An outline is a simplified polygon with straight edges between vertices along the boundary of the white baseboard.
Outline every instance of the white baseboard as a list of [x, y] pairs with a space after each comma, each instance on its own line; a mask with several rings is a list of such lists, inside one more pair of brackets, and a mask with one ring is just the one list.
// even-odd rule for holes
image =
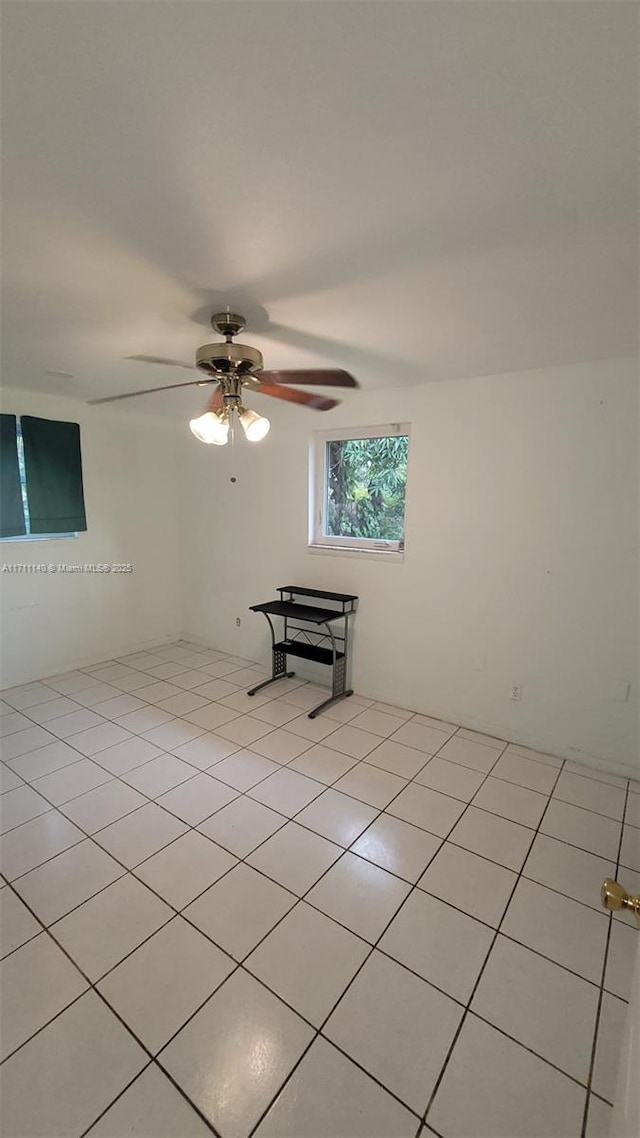
[[[54, 676], [81, 669], [94, 666], [100, 662], [95, 653], [90, 657], [77, 658], [71, 661], [66, 660], [53, 672], [49, 669], [42, 671], [35, 669], [32, 674], [10, 684], [6, 684], [1, 681], [0, 691], [6, 691], [13, 687], [22, 686], [29, 683], [43, 681]], [[137, 652], [150, 650], [161, 645], [174, 642], [180, 639], [182, 634], [176, 631], [167, 633], [161, 637], [156, 637], [150, 640], [128, 642], [104, 649], [103, 659], [107, 661]], [[102, 656], [102, 652], [97, 655]]]

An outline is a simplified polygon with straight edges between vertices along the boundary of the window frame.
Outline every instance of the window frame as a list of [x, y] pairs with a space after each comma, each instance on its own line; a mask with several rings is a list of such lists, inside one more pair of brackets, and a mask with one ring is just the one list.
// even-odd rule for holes
[[409, 453], [411, 442], [411, 424], [405, 422], [383, 424], [361, 427], [338, 427], [313, 432], [309, 453], [309, 509], [308, 548], [310, 552], [327, 553], [400, 561], [404, 559], [405, 538], [395, 541], [373, 538], [329, 535], [325, 533], [327, 502], [327, 446], [329, 442], [407, 436]]

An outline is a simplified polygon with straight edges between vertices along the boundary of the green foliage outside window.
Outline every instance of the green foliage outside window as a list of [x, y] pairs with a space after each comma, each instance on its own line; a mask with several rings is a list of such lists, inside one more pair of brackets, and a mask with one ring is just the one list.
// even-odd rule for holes
[[327, 493], [326, 536], [357, 537], [400, 542], [404, 535], [404, 510], [408, 447], [408, 436], [388, 436], [384, 437], [327, 442]]

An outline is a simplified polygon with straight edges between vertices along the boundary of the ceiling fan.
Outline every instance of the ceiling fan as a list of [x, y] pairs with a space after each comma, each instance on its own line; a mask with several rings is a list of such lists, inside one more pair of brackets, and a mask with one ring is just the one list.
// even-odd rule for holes
[[195, 364], [152, 356], [138, 355], [126, 358], [149, 363], [162, 364], [199, 371], [206, 377], [171, 385], [90, 400], [92, 404], [106, 403], [159, 391], [191, 386], [215, 386], [204, 411], [199, 417], [190, 421], [190, 429], [199, 440], [208, 444], [225, 445], [236, 413], [248, 441], [259, 441], [269, 432], [269, 420], [244, 407], [241, 399], [243, 387], [265, 395], [308, 406], [314, 410], [325, 411], [337, 406], [340, 401], [288, 386], [306, 383], [313, 385], [352, 388], [359, 387], [351, 373], [341, 369], [264, 370], [262, 353], [251, 346], [232, 341], [245, 327], [244, 317], [228, 312], [212, 314], [211, 323], [215, 331], [224, 336], [224, 341], [204, 345], [196, 350]]

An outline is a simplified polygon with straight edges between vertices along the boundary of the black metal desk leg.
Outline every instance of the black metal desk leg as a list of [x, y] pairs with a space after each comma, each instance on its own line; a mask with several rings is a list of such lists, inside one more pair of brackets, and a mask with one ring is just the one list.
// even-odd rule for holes
[[353, 689], [349, 689], [334, 696], [333, 695], [314, 708], [311, 712], [308, 713], [308, 718], [313, 719], [317, 716], [317, 714], [327, 707], [335, 703], [344, 698], [347, 698], [353, 695]]
[[269, 615], [264, 613], [270, 628], [272, 644], [272, 676], [268, 679], [255, 686], [251, 689], [247, 691], [247, 695], [252, 696], [261, 689], [282, 678], [291, 678], [296, 674], [292, 671], [286, 672], [286, 654], [276, 650], [275, 646], [276, 642], [274, 627]]
[[[308, 717], [312, 719], [316, 717], [319, 712], [341, 699], [353, 694], [352, 690], [346, 690], [346, 654], [338, 658], [337, 647], [335, 637], [330, 624], [326, 623], [327, 632], [332, 644], [332, 695], [308, 713]], [[348, 618], [345, 618], [345, 638], [348, 622]]]
[[246, 692], [247, 696], [252, 696], [265, 687], [283, 678], [291, 678], [295, 676], [295, 672], [291, 671], [292, 672], [283, 672], [276, 676], [271, 677]]

